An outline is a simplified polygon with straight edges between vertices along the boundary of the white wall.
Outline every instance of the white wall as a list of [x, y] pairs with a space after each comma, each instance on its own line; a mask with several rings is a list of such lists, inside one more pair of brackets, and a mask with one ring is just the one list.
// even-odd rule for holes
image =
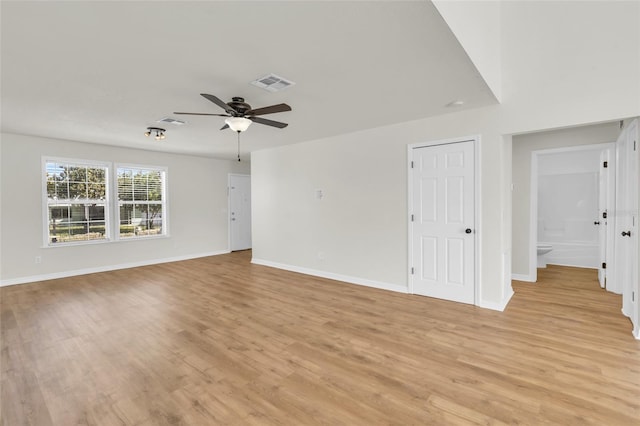
[[601, 124], [521, 135], [513, 137], [512, 154], [512, 181], [513, 185], [512, 202], [512, 247], [513, 251], [512, 262], [512, 272], [520, 279], [528, 278], [530, 267], [530, 250], [532, 246], [530, 239], [530, 213], [531, 161], [532, 151], [555, 148], [614, 142], [619, 132], [619, 122]]
[[496, 98], [500, 101], [502, 96], [501, 23], [501, 3], [497, 1], [467, 1], [435, 0], [433, 3], [464, 49], [478, 71], [482, 76]]
[[[2, 134], [0, 144], [1, 161], [0, 180], [1, 219], [0, 224], [0, 280], [3, 285], [97, 270], [107, 270], [126, 265], [152, 263], [170, 259], [187, 258], [228, 251], [227, 190], [227, 173], [232, 172], [248, 173], [248, 164], [182, 155], [118, 148], [106, 146], [9, 134]], [[170, 236], [166, 238], [74, 246], [43, 248], [42, 190], [41, 156], [48, 156], [164, 166], [168, 167], [169, 225]], [[42, 264], [35, 264], [35, 256], [41, 256]]]
[[[482, 195], [479, 199], [481, 217], [478, 232], [482, 239], [481, 256], [480, 305], [499, 308], [511, 294], [510, 280], [504, 281], [505, 256], [509, 259], [508, 247], [503, 236], [509, 233], [509, 211], [500, 207], [509, 204], [502, 198], [510, 193], [502, 186], [509, 181], [503, 155], [507, 143], [498, 132], [498, 116], [496, 106], [452, 114], [268, 150], [254, 152], [252, 156], [253, 254], [253, 261], [375, 285], [379, 287], [406, 291], [408, 266], [407, 249], [407, 144], [481, 134]], [[322, 190], [324, 197], [320, 200], [316, 198], [316, 190]]]
[[503, 132], [513, 134], [621, 119], [640, 115], [640, 3], [635, 1], [503, 1], [501, 11], [502, 33], [502, 78]]

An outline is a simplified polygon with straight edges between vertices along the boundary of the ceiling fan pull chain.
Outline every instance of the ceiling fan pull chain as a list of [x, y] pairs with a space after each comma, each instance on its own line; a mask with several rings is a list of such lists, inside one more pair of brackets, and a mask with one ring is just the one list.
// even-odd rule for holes
[[241, 161], [240, 156], [240, 131], [238, 131], [237, 134], [237, 139], [238, 157], [238, 162], [240, 162]]

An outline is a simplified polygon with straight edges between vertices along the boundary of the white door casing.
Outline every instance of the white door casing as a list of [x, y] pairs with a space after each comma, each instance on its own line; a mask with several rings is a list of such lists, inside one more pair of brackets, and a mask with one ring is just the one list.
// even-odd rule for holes
[[464, 139], [449, 143], [417, 145], [410, 146], [410, 194], [410, 224], [409, 229], [410, 249], [410, 292], [422, 295], [471, 304], [476, 303], [475, 290], [476, 275], [475, 184], [475, 139]]
[[611, 215], [615, 210], [615, 143], [610, 143], [611, 146], [602, 150], [600, 158], [599, 187], [598, 216], [593, 223], [598, 223], [599, 237], [598, 235], [600, 259], [601, 265], [599, 265], [598, 276], [601, 287], [611, 291], [610, 287], [614, 287], [615, 275], [614, 248], [615, 238], [614, 219]]
[[250, 175], [229, 174], [229, 245], [231, 251], [244, 250], [252, 248], [251, 227], [251, 179]]
[[[539, 168], [540, 156], [552, 154], [598, 150], [609, 152], [607, 189], [606, 208], [608, 217], [604, 223], [600, 218], [601, 225], [606, 222], [607, 229], [607, 272], [605, 276], [607, 283], [607, 290], [612, 291], [615, 280], [612, 264], [615, 253], [613, 248], [614, 242], [615, 202], [617, 177], [616, 170], [615, 142], [599, 144], [574, 146], [531, 151], [530, 195], [529, 258], [529, 281], [537, 282], [537, 254], [538, 232], [538, 192]], [[597, 185], [602, 185], [602, 179]], [[600, 199], [598, 209], [601, 209]]]
[[606, 206], [608, 182], [608, 168], [604, 167], [605, 162], [608, 166], [608, 150], [603, 150], [600, 154], [600, 165], [598, 195], [598, 215], [594, 221], [594, 225], [598, 225], [598, 234], [599, 260], [601, 263], [598, 270], [598, 278], [601, 288], [605, 288], [606, 276], [606, 271], [605, 267], [606, 263], [606, 221], [607, 211]]

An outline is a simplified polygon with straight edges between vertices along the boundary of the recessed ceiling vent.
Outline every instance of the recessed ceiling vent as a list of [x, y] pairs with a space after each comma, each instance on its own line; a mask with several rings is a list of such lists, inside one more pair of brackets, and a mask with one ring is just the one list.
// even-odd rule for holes
[[186, 124], [184, 121], [179, 120], [168, 117], [166, 117], [159, 120], [157, 121], [160, 123], [166, 123], [173, 124], [179, 126]]
[[266, 90], [270, 92], [277, 92], [296, 84], [291, 81], [278, 76], [274, 74], [270, 74], [249, 83], [255, 86]]

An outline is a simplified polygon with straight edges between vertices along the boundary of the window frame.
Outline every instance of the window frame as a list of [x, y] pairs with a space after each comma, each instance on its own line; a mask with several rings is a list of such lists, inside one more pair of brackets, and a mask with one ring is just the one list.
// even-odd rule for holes
[[[105, 161], [86, 159], [49, 156], [41, 156], [40, 175], [42, 189], [41, 200], [42, 248], [66, 247], [110, 243], [125, 241], [138, 241], [151, 239], [166, 238], [170, 236], [169, 220], [168, 167], [145, 164], [119, 163], [111, 161]], [[49, 209], [47, 179], [47, 163], [58, 163], [76, 166], [95, 167], [101, 167], [105, 169], [105, 195], [104, 208], [105, 238], [94, 240], [84, 240], [52, 243], [49, 234]], [[162, 233], [155, 235], [145, 235], [122, 238], [120, 236], [120, 201], [118, 197], [118, 168], [125, 168], [156, 171], [161, 172], [162, 204]]]
[[[114, 188], [113, 195], [114, 222], [115, 226], [113, 227], [114, 241], [136, 241], [169, 237], [169, 225], [168, 202], [168, 186], [167, 182], [168, 171], [168, 167], [164, 166], [158, 166], [146, 164], [122, 163], [114, 163], [113, 168], [113, 182]], [[154, 235], [137, 235], [124, 238], [120, 236], [120, 206], [118, 180], [118, 170], [122, 168], [161, 172], [161, 178], [162, 198], [161, 202], [162, 208], [162, 233]]]
[[[112, 228], [111, 211], [112, 207], [111, 196], [111, 162], [82, 159], [47, 156], [42, 156], [41, 161], [42, 207], [42, 234], [43, 248], [64, 247], [92, 244], [102, 244], [112, 242]], [[93, 167], [105, 168], [105, 188], [104, 211], [104, 217], [105, 231], [103, 239], [60, 242], [52, 242], [50, 237], [49, 228], [49, 209], [47, 179], [47, 163], [57, 163], [76, 166]]]

